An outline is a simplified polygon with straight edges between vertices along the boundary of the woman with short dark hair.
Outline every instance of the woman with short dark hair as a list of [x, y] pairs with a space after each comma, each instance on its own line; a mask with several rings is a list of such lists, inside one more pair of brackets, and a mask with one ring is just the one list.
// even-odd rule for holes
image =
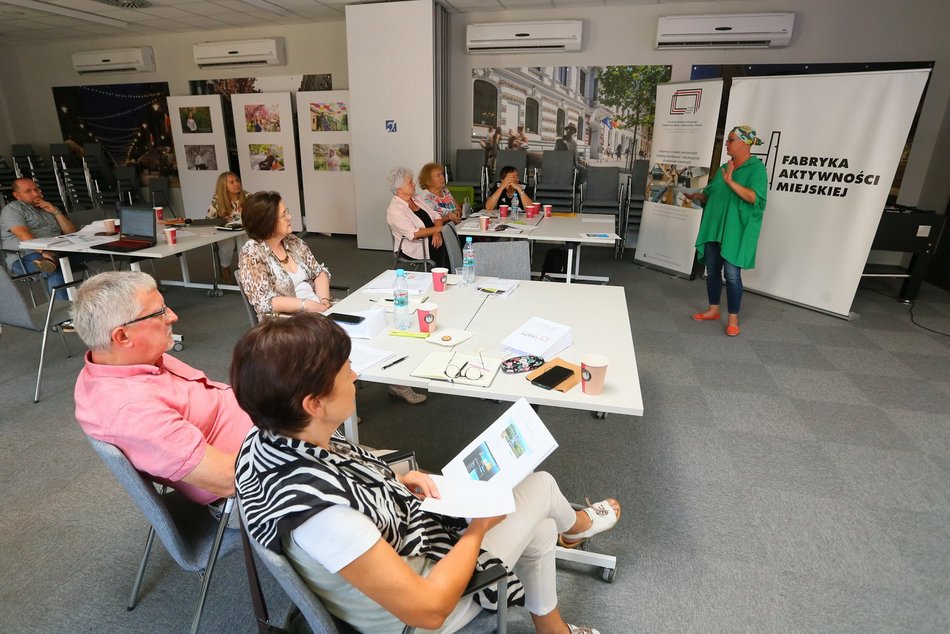
[[457, 631], [485, 609], [496, 609], [494, 589], [478, 592], [470, 599], [461, 596], [473, 571], [501, 562], [508, 571], [509, 600], [524, 601], [539, 633], [596, 634], [596, 630], [566, 624], [557, 607], [554, 549], [559, 531], [569, 547], [614, 526], [620, 514], [619, 504], [612, 498], [575, 512], [548, 473], [532, 473], [513, 490], [516, 510], [506, 517], [476, 518], [470, 522], [422, 511], [422, 499], [440, 494], [430, 476], [416, 471], [398, 476], [381, 460], [340, 436], [337, 428], [355, 409], [355, 377], [349, 363], [350, 339], [338, 325], [317, 315], [303, 314], [280, 320], [267, 320], [244, 335], [237, 343], [232, 360], [231, 381], [236, 398], [257, 426], [244, 440], [236, 466], [236, 486], [250, 535], [274, 552], [283, 552], [330, 612], [362, 632], [399, 632], [403, 623], [447, 633]]

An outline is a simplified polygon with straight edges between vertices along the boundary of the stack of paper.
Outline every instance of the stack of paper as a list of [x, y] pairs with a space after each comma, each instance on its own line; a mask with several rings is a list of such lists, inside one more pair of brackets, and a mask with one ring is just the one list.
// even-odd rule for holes
[[[390, 270], [384, 272], [366, 285], [363, 292], [376, 293], [392, 296], [393, 289], [395, 285], [396, 276], [395, 271]], [[411, 272], [407, 271], [405, 276], [407, 281], [408, 291], [410, 295], [419, 295], [426, 292], [431, 288], [432, 282], [432, 274], [427, 272], [425, 273]]]
[[503, 340], [502, 344], [514, 355], [522, 355], [526, 354], [543, 357], [547, 361], [572, 344], [572, 332], [569, 326], [536, 317], [532, 317], [519, 328]]
[[347, 333], [351, 339], [372, 339], [385, 329], [386, 325], [386, 311], [381, 308], [359, 311], [353, 311], [351, 314], [364, 317], [363, 321], [357, 324], [342, 322], [337, 322]]
[[517, 280], [504, 279], [491, 277], [479, 278], [476, 288], [477, 291], [487, 294], [503, 296], [508, 296], [517, 288], [519, 284]]
[[373, 366], [395, 358], [395, 354], [391, 352], [374, 348], [364, 344], [353, 342], [349, 359], [351, 363], [351, 369], [358, 375]]

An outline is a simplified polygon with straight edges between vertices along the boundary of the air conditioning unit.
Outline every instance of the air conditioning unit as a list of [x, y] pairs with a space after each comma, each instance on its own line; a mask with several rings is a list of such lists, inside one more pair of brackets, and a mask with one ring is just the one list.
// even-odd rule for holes
[[286, 64], [284, 38], [271, 38], [254, 40], [211, 42], [200, 42], [193, 45], [194, 61], [199, 68], [208, 68], [234, 66], [281, 66]]
[[155, 63], [152, 47], [141, 47], [106, 50], [76, 52], [72, 54], [72, 60], [73, 68], [80, 74], [90, 74], [120, 72], [155, 72]]
[[766, 48], [787, 46], [792, 34], [794, 22], [794, 13], [760, 13], [756, 14], [672, 16], [660, 17], [658, 21], [656, 43], [656, 49], [686, 49], [709, 48], [721, 49], [740, 48]]
[[489, 23], [467, 25], [467, 48], [470, 53], [498, 53], [580, 51], [582, 47], [582, 30], [583, 22], [579, 20], [558, 20], [550, 21]]

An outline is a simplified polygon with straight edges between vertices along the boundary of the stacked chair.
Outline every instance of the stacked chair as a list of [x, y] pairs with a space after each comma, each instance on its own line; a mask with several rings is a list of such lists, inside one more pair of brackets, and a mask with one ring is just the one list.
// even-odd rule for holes
[[575, 166], [575, 157], [570, 151], [544, 151], [542, 157], [542, 168], [540, 174], [535, 175], [536, 188], [533, 197], [545, 204], [552, 204], [555, 211], [567, 211], [574, 212], [576, 208], [575, 193], [577, 189], [578, 172]]

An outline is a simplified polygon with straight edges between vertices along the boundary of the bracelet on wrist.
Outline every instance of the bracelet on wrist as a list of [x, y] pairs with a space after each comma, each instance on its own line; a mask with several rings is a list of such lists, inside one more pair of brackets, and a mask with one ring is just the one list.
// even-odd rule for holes
[[302, 299], [300, 301], [300, 305], [297, 313], [301, 313], [305, 312], [305, 306], [306, 300]]

